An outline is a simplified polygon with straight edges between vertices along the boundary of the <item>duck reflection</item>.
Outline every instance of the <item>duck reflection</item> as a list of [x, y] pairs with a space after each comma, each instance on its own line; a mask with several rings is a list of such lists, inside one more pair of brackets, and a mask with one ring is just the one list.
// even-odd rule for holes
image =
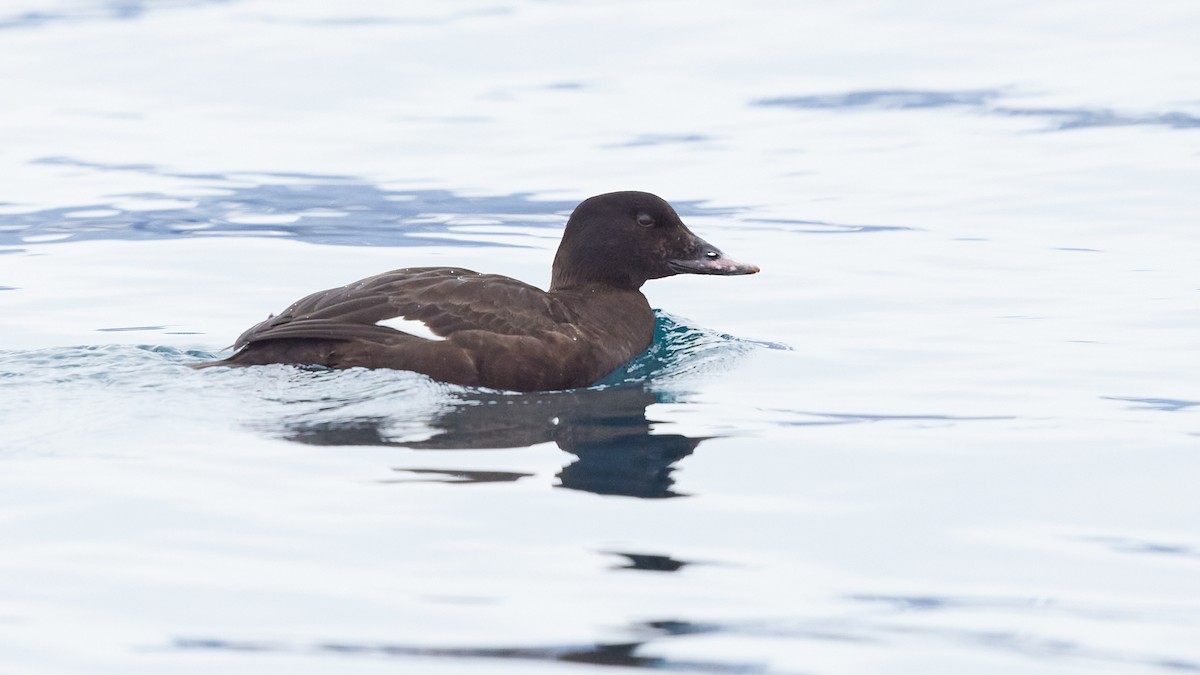
[[[703, 439], [674, 434], [651, 434], [653, 422], [646, 417], [647, 406], [658, 401], [656, 394], [639, 383], [604, 388], [528, 394], [460, 392], [428, 422], [436, 433], [421, 441], [390, 440], [387, 435], [388, 418], [370, 418], [289, 426], [286, 436], [292, 440], [313, 445], [386, 445], [433, 450], [517, 448], [553, 441], [577, 459], [559, 473], [560, 487], [599, 494], [655, 499], [682, 496], [672, 488], [674, 464], [692, 453]], [[450, 482], [496, 482], [497, 476], [475, 477], [463, 471], [436, 471], [441, 477], [453, 476]], [[512, 474], [511, 481], [523, 475]]]

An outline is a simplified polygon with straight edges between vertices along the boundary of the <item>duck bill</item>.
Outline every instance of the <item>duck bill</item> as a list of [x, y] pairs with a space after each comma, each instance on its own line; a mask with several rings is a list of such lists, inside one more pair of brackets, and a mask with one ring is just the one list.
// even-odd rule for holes
[[758, 266], [739, 262], [728, 257], [717, 248], [697, 238], [699, 245], [694, 255], [669, 260], [668, 265], [673, 272], [677, 274], [736, 275], [756, 274], [761, 270]]

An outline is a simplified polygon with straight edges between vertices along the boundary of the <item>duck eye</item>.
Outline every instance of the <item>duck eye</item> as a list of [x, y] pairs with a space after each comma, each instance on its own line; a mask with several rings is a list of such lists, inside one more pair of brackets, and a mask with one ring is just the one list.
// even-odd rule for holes
[[639, 213], [636, 219], [638, 224], [643, 227], [650, 227], [654, 225], [655, 221], [653, 217], [645, 213]]

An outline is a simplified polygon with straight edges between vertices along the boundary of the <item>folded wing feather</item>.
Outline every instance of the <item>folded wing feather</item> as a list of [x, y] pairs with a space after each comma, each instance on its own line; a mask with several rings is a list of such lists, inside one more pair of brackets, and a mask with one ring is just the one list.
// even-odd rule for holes
[[391, 343], [413, 337], [377, 322], [398, 317], [423, 322], [434, 334], [447, 337], [458, 331], [482, 330], [509, 335], [532, 335], [557, 329], [574, 318], [574, 313], [558, 299], [531, 285], [504, 276], [483, 274], [460, 268], [410, 268], [391, 271], [339, 288], [314, 293], [293, 304], [281, 313], [253, 326], [240, 336], [234, 346], [238, 349], [250, 343], [283, 338], [360, 339]]

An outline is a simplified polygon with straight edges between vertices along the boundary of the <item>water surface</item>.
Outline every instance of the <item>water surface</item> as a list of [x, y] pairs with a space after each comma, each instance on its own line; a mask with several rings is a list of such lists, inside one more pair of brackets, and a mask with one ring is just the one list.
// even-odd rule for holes
[[[575, 672], [600, 666], [710, 673], [1170, 673], [1200, 671], [1200, 510], [1194, 497], [1200, 444], [1200, 247], [1194, 231], [1200, 207], [1200, 14], [1192, 3], [898, 3], [866, 0], [825, 7], [794, 3], [597, 2], [317, 3], [313, 2], [13, 2], [0, 9], [0, 148], [0, 539], [0, 672]], [[764, 271], [747, 278], [672, 278], [645, 286], [660, 321], [653, 348], [592, 389], [521, 395], [448, 386], [411, 373], [273, 367], [192, 371], [187, 365], [218, 356], [243, 329], [305, 294], [397, 267], [452, 264], [545, 284], [563, 222], [578, 200], [617, 188], [653, 191], [670, 200], [697, 233]]]

